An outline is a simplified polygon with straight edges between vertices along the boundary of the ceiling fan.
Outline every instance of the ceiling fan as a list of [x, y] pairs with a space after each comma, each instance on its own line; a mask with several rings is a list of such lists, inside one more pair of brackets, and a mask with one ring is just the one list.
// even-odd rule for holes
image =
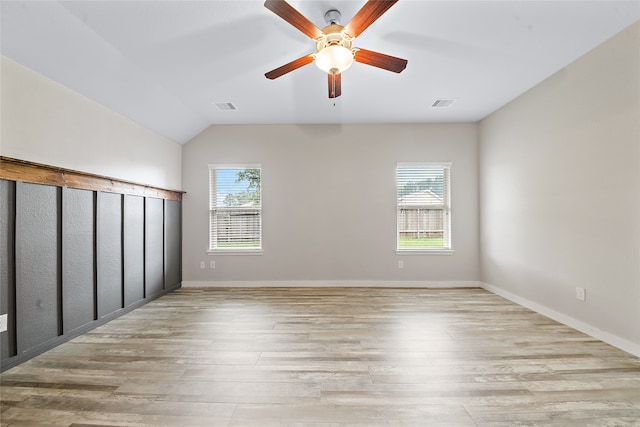
[[319, 68], [328, 74], [329, 98], [335, 98], [341, 95], [341, 74], [355, 61], [397, 73], [401, 72], [406, 68], [407, 60], [352, 46], [351, 42], [399, 0], [368, 0], [347, 25], [343, 26], [338, 23], [341, 15], [337, 9], [331, 9], [325, 13], [325, 20], [328, 25], [321, 30], [287, 2], [283, 0], [266, 0], [264, 6], [315, 41], [316, 45], [316, 53], [309, 54], [288, 63], [264, 74], [269, 79], [275, 79], [314, 61]]

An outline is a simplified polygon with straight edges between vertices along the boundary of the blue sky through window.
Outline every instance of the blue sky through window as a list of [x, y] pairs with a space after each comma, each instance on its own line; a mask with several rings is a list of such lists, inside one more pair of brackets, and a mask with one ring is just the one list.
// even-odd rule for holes
[[245, 180], [240, 182], [236, 183], [238, 172], [245, 170], [244, 168], [237, 169], [216, 169], [216, 190], [217, 206], [224, 206], [225, 197], [229, 194], [237, 194], [245, 192], [249, 186], [249, 182]]

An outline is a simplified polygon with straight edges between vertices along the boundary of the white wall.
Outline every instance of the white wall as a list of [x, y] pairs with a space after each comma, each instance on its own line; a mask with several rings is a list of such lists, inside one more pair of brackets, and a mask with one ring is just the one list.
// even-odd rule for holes
[[[481, 222], [481, 276], [488, 288], [634, 353], [640, 354], [640, 24], [636, 23], [481, 122], [479, 151]], [[575, 286], [586, 287], [586, 302], [578, 301], [575, 296]]]
[[[317, 285], [337, 283], [341, 285], [415, 285], [428, 283], [432, 285], [477, 284], [478, 276], [477, 124], [443, 124], [435, 125], [309, 125], [212, 126], [185, 145], [183, 151], [183, 182], [186, 193], [183, 200], [183, 280], [185, 285], [234, 285], [238, 284], [287, 285], [311, 283]], [[456, 252], [453, 256], [395, 255], [395, 168], [398, 161], [452, 161], [452, 242]], [[208, 163], [244, 163], [262, 163], [263, 197], [263, 256], [210, 256], [205, 253], [208, 247]], [[209, 260], [216, 260], [216, 269], [209, 269]], [[404, 269], [398, 269], [398, 260], [404, 260]], [[206, 261], [207, 269], [200, 269], [200, 261]]]
[[170, 189], [181, 189], [181, 146], [123, 117], [87, 98], [30, 70], [6, 57], [1, 58], [1, 114], [0, 155], [67, 168]]

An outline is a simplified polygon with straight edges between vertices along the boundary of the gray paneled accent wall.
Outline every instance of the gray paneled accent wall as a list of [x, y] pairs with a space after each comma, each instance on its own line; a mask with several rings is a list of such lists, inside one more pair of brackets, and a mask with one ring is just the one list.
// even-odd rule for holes
[[18, 182], [16, 192], [16, 284], [16, 305], [17, 341], [18, 353], [24, 353], [60, 335], [61, 323], [59, 306], [61, 296], [60, 289], [61, 262], [60, 249], [60, 211], [61, 189], [57, 187]]
[[[124, 231], [123, 235], [124, 239], [124, 290], [125, 306], [128, 306], [144, 298], [144, 258], [145, 254], [144, 241], [144, 198], [139, 196], [126, 195], [124, 198], [124, 222], [123, 227]], [[171, 283], [178, 283], [180, 280]]]
[[165, 222], [164, 227], [165, 245], [165, 285], [170, 286], [181, 281], [181, 215], [181, 202], [170, 200], [165, 201]]
[[122, 229], [122, 194], [98, 192], [97, 205], [97, 251], [98, 257], [101, 261], [98, 265], [97, 273], [98, 307], [98, 317], [104, 317], [123, 307], [123, 285], [122, 268], [123, 264]]
[[0, 179], [0, 314], [8, 314], [8, 330], [0, 334], [1, 358], [3, 371], [133, 309], [180, 286], [181, 278], [181, 201], [39, 184], [26, 183]]
[[164, 245], [164, 204], [162, 199], [146, 198], [145, 209], [145, 254], [146, 252], [145, 261], [146, 296], [152, 296], [162, 291], [164, 287], [164, 255], [163, 251]]
[[62, 280], [64, 284], [62, 295], [63, 313], [63, 328], [65, 333], [71, 332], [78, 328], [90, 323], [96, 319], [95, 303], [95, 192], [86, 190], [63, 188], [62, 207]]
[[0, 314], [8, 314], [7, 322], [8, 326], [7, 331], [0, 334], [0, 349], [1, 361], [17, 355], [15, 329], [15, 310], [11, 309], [15, 307], [15, 264], [14, 260], [15, 252], [15, 246], [11, 243], [15, 241], [15, 191], [16, 183], [11, 181], [0, 180], [0, 293]]

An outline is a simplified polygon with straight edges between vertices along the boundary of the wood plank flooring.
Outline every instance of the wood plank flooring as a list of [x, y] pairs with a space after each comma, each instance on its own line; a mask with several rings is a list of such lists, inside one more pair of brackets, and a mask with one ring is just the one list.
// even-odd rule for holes
[[79, 426], [96, 425], [143, 426], [369, 426], [392, 425], [443, 426], [640, 426], [640, 359], [480, 289], [279, 288], [275, 289], [180, 289], [0, 375], [1, 426]]

